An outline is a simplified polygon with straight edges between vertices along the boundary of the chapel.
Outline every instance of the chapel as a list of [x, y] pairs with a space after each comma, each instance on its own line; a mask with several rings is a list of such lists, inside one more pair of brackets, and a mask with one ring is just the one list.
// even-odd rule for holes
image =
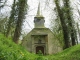
[[54, 54], [58, 52], [62, 51], [62, 48], [58, 40], [55, 39], [54, 36], [53, 32], [48, 28], [47, 29], [44, 25], [45, 21], [43, 16], [40, 11], [40, 5], [39, 3], [37, 13], [35, 17], [34, 18], [34, 28], [23, 38], [22, 42], [22, 46], [26, 48], [26, 50], [32, 53], [33, 53], [37, 54], [39, 51], [43, 52], [41, 53], [45, 55], [48, 54]]

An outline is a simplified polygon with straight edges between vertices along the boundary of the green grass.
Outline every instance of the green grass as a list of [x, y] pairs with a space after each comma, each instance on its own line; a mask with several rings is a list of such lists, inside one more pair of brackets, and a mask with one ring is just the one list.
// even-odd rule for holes
[[28, 59], [34, 60], [37, 56], [38, 55], [32, 54], [30, 53], [25, 50], [25, 48], [21, 47], [21, 46], [16, 44], [9, 38], [4, 37], [4, 35], [0, 34], [0, 60], [30, 60]]
[[69, 48], [64, 50], [64, 51], [61, 52], [54, 55], [50, 55], [46, 57], [48, 57], [48, 59], [61, 60], [80, 60], [80, 45], [76, 45], [74, 46]]
[[21, 46], [14, 43], [11, 38], [6, 38], [4, 35], [0, 34], [0, 60], [80, 60], [80, 45], [76, 45], [67, 49], [66, 49], [63, 51], [59, 53], [51, 55], [44, 56], [40, 55], [32, 54], [26, 51], [26, 49]]

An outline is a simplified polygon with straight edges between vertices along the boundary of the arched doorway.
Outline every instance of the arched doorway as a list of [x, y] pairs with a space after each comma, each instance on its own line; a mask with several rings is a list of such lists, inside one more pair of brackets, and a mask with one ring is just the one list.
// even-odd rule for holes
[[43, 55], [44, 53], [44, 47], [42, 46], [37, 46], [36, 49], [36, 54], [40, 53], [38, 52], [41, 51]]

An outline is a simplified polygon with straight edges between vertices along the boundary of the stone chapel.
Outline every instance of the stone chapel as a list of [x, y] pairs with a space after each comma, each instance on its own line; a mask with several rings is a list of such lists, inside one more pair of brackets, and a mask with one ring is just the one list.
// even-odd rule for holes
[[53, 34], [51, 30], [50, 29], [45, 27], [44, 25], [45, 21], [43, 15], [41, 15], [40, 9], [40, 5], [39, 3], [37, 13], [35, 17], [34, 16], [34, 21], [35, 27], [23, 38], [22, 43], [22, 47], [23, 45], [26, 49], [28, 51], [32, 53], [33, 53], [37, 54], [40, 50], [43, 54], [54, 54], [61, 51], [62, 49], [58, 40], [55, 39]]

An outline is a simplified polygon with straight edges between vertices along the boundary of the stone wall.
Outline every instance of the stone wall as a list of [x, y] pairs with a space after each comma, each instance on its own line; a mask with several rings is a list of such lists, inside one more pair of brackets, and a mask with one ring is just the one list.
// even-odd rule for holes
[[[23, 46], [30, 52], [36, 53], [36, 49], [35, 51], [37, 45], [38, 46], [44, 46], [45, 50], [44, 48], [45, 52], [45, 54], [54, 54], [62, 50], [61, 45], [60, 47], [59, 41], [55, 39], [53, 33], [49, 30], [51, 29], [45, 28], [34, 28], [32, 31], [27, 34], [27, 36], [25, 36], [22, 42], [22, 46]], [[41, 39], [42, 39], [42, 43], [45, 43], [43, 44], [36, 44], [38, 43], [37, 39], [38, 41], [38, 35], [39, 37], [42, 36]]]

